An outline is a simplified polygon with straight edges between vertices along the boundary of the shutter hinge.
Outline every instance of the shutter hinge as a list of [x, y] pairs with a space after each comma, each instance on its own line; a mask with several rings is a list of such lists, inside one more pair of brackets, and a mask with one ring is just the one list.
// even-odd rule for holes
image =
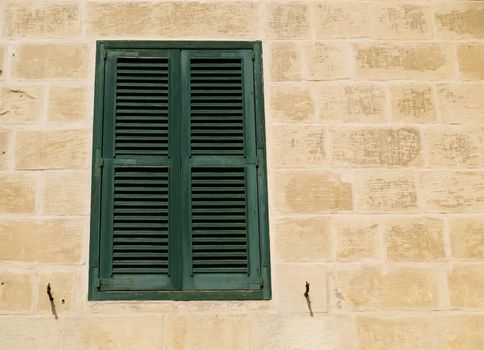
[[101, 287], [101, 279], [99, 278], [97, 278], [96, 287], [98, 289], [102, 288]]
[[106, 49], [104, 52], [104, 56], [103, 59], [106, 60], [107, 58], [108, 53]]
[[256, 52], [252, 51], [252, 60], [255, 61], [255, 53]]
[[262, 277], [259, 272], [259, 281], [260, 289], [263, 289], [264, 285], [264, 282]]
[[100, 157], [102, 158], [99, 158], [99, 162], [98, 166], [101, 167], [105, 166], [104, 165], [104, 158]]

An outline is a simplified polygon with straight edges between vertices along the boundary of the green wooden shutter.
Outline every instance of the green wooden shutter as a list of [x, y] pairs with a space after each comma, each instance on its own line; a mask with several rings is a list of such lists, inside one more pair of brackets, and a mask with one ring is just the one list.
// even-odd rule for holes
[[163, 50], [107, 51], [105, 66], [102, 195], [100, 290], [163, 290], [179, 288], [176, 246], [172, 236], [176, 229], [177, 213], [169, 204], [177, 194], [178, 156], [175, 136], [172, 131], [178, 128], [173, 108], [179, 104], [176, 80], [179, 56], [178, 52]]
[[184, 243], [184, 288], [199, 290], [244, 290], [261, 288], [257, 188], [257, 159], [255, 129], [253, 66], [253, 50], [182, 50], [182, 116], [189, 116], [182, 126], [182, 163], [183, 179], [186, 183], [184, 200], [188, 203], [182, 216], [186, 235]]

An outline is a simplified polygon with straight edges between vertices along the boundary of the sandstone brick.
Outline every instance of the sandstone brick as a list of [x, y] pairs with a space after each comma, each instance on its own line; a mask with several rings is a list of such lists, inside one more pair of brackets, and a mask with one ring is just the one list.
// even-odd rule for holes
[[173, 315], [166, 319], [166, 324], [164, 332], [165, 337], [164, 342], [167, 349], [193, 350], [198, 349], [208, 349], [219, 350], [232, 349], [236, 350], [249, 348], [250, 340], [250, 335], [248, 317], [244, 315]]
[[453, 3], [443, 4], [435, 8], [435, 23], [438, 36], [442, 38], [454, 39], [467, 38], [473, 38], [480, 39], [484, 38], [484, 23], [482, 19], [484, 16], [484, 4], [477, 2], [470, 2], [468, 3]]
[[282, 219], [277, 221], [275, 226], [276, 248], [277, 260], [285, 262], [318, 262], [331, 259], [331, 236], [328, 218], [305, 218], [303, 219]]
[[374, 36], [379, 39], [428, 39], [432, 38], [432, 21], [431, 8], [427, 6], [411, 5], [403, 5], [397, 4], [389, 5], [385, 4], [382, 6], [376, 5], [371, 8], [371, 16]]
[[268, 14], [266, 25], [266, 32], [269, 37], [273, 39], [301, 39], [308, 38], [310, 34], [310, 25], [309, 21], [310, 9], [308, 4], [296, 2], [285, 3], [274, 2], [267, 5], [266, 10]]
[[251, 316], [250, 328], [250, 339], [251, 345], [250, 349], [265, 350], [283, 349], [292, 350], [314, 349], [335, 350], [355, 350], [356, 346], [353, 342], [353, 337], [348, 335], [353, 335], [353, 324], [350, 316], [344, 315], [328, 315], [315, 313], [313, 317], [308, 317], [309, 311], [305, 315], [296, 314], [287, 315], [281, 314], [267, 314], [263, 315], [259, 314], [255, 314]]
[[454, 78], [455, 55], [453, 48], [450, 44], [424, 43], [402, 44], [371, 44], [364, 43], [353, 45], [356, 53], [356, 76], [360, 79], [375, 79], [380, 80], [403, 79], [421, 80], [434, 79], [450, 79]]
[[51, 273], [45, 273], [41, 274], [38, 289], [38, 301], [37, 310], [39, 311], [52, 312], [51, 303], [48, 295], [46, 291], [47, 289], [47, 285], [50, 284], [56, 312], [61, 316], [65, 312], [73, 310], [73, 307], [76, 303], [74, 296], [74, 274], [71, 272], [53, 272]]
[[482, 124], [484, 111], [484, 99], [481, 97], [484, 96], [484, 83], [462, 83], [460, 84], [442, 84], [437, 87], [437, 91], [442, 118], [446, 123], [469, 124]]
[[313, 9], [315, 21], [316, 33], [317, 38], [321, 39], [336, 38], [353, 38], [366, 37], [370, 36], [370, 29], [368, 5], [363, 3], [351, 2], [324, 2], [315, 4]]
[[17, 85], [8, 84], [0, 87], [0, 122], [3, 124], [16, 124], [33, 122], [38, 119], [41, 113], [43, 89], [39, 86], [31, 85], [33, 86]]
[[444, 129], [432, 129], [426, 132], [424, 138], [427, 144], [428, 160], [430, 165], [441, 166], [450, 166], [477, 167], [484, 164], [484, 128], [468, 127], [451, 127], [449, 126]]
[[472, 44], [462, 44], [458, 46], [458, 58], [460, 71], [461, 75], [461, 79], [468, 80], [484, 80], [484, 66], [483, 62], [484, 58], [484, 45]]
[[302, 66], [301, 49], [297, 44], [288, 42], [279, 42], [277, 43], [273, 43], [271, 47], [272, 64], [271, 69], [271, 73], [272, 81], [288, 81], [301, 80], [302, 70], [301, 72]]
[[399, 318], [364, 316], [357, 316], [356, 321], [357, 336], [360, 345], [359, 350], [423, 350], [434, 349], [433, 344], [433, 334], [432, 319], [412, 317]]
[[13, 312], [29, 311], [32, 307], [33, 276], [29, 273], [19, 272], [0, 272], [0, 312], [4, 311]]
[[484, 210], [484, 173], [480, 172], [452, 172], [437, 171], [433, 172], [422, 172], [420, 179], [423, 199], [425, 208], [431, 210], [436, 211], [453, 213], [458, 212], [476, 212]]
[[320, 119], [338, 122], [362, 122], [377, 123], [385, 121], [385, 106], [386, 102], [385, 93], [381, 86], [369, 84], [337, 84], [331, 83], [321, 85], [320, 92], [320, 96], [319, 113]]
[[322, 167], [325, 158], [324, 141], [324, 127], [314, 126], [274, 126], [271, 130], [271, 142], [272, 146], [271, 159], [274, 168], [295, 168]]
[[317, 42], [309, 42], [304, 45], [303, 56], [305, 58], [304, 63], [304, 67], [306, 68], [305, 77], [306, 80], [332, 80], [352, 77], [351, 58], [352, 53], [350, 45], [345, 43], [341, 44]]
[[125, 1], [110, 3], [99, 1], [93, 1], [88, 3], [86, 11], [86, 23], [88, 35], [97, 36], [151, 36], [205, 38], [209, 37], [226, 38], [243, 38], [254, 37], [258, 31], [258, 5], [254, 2], [233, 1], [208, 3], [192, 1], [180, 2], [158, 2], [141, 1], [137, 2]]
[[34, 180], [31, 176], [23, 175], [0, 175], [0, 213], [9, 213], [13, 214], [24, 213], [33, 213], [35, 209], [35, 184]]
[[448, 280], [450, 302], [451, 308], [471, 308], [480, 309], [484, 308], [484, 266], [482, 265], [456, 265], [449, 271]]
[[3, 220], [0, 224], [0, 254], [1, 260], [8, 261], [14, 261], [70, 264], [80, 262], [82, 245], [81, 240], [87, 227], [85, 222], [78, 220], [22, 220]]
[[323, 171], [310, 171], [306, 172], [280, 172], [276, 174], [274, 189], [274, 206], [276, 210], [282, 213], [314, 213], [334, 212], [352, 209], [352, 193], [351, 184], [341, 179], [339, 175], [334, 173]]
[[276, 285], [280, 287], [274, 290], [274, 299], [278, 304], [278, 308], [286, 312], [300, 312], [309, 313], [308, 305], [304, 294], [306, 280], [310, 285], [310, 294], [311, 310], [314, 312], [327, 312], [327, 271], [325, 265], [303, 264], [278, 264], [276, 274]]
[[65, 122], [85, 120], [89, 115], [91, 111], [90, 108], [91, 107], [90, 100], [91, 96], [87, 87], [68, 87], [60, 85], [55, 85], [49, 90], [48, 103], [48, 119], [52, 121]]
[[335, 235], [336, 259], [340, 261], [348, 261], [359, 260], [367, 258], [377, 258], [381, 257], [381, 247], [382, 243], [379, 231], [379, 226], [377, 223], [367, 220], [363, 220], [351, 218], [351, 219], [336, 220], [335, 225]]
[[384, 233], [387, 250], [387, 256], [389, 260], [398, 261], [424, 261], [441, 260], [445, 259], [445, 252], [442, 219], [426, 218], [413, 219], [405, 218], [404, 220], [398, 219], [390, 222], [385, 226]]
[[60, 173], [45, 174], [44, 178], [43, 201], [43, 206], [42, 213], [52, 215], [85, 215], [89, 214], [90, 199], [88, 194], [90, 193], [90, 173], [86, 172], [64, 172]]
[[407, 267], [382, 269], [381, 267], [367, 265], [350, 268], [339, 268], [331, 273], [332, 280], [331, 291], [331, 305], [337, 309], [358, 311], [379, 310], [434, 310], [440, 308], [440, 272], [435, 268], [415, 268]]
[[476, 315], [450, 315], [446, 317], [439, 318], [435, 324], [437, 329], [438, 336], [436, 339], [435, 348], [441, 350], [459, 350], [480, 349], [484, 347], [484, 318], [481, 313]]
[[85, 44], [70, 43], [54, 44], [49, 43], [43, 44], [39, 43], [37, 44], [25, 44], [19, 47], [15, 56], [13, 72], [16, 77], [22, 79], [87, 79], [89, 71], [88, 66], [91, 61], [88, 48]]
[[47, 3], [40, 3], [30, 0], [19, 2], [18, 1], [6, 0], [3, 5], [4, 9], [5, 27], [4, 32], [7, 37], [61, 37], [74, 36], [80, 33], [81, 24], [79, 2], [75, 1], [68, 2], [50, 1]]
[[62, 331], [62, 339], [63, 349], [80, 350], [128, 349], [139, 350], [158, 350], [163, 347], [164, 339], [163, 331], [164, 322], [162, 317], [155, 315], [144, 315], [140, 316], [132, 315], [119, 315], [115, 317], [111, 316], [104, 317], [82, 318], [69, 319], [65, 321], [65, 325]]
[[386, 128], [384, 129], [356, 129], [332, 130], [330, 134], [333, 164], [344, 165], [362, 165], [369, 166], [373, 165], [396, 166], [406, 166], [420, 164], [420, 157], [421, 139], [418, 130], [411, 128], [390, 129]]
[[419, 123], [435, 122], [437, 118], [436, 109], [436, 102], [432, 86], [424, 84], [415, 84], [407, 83], [390, 86], [392, 114], [395, 121], [405, 121]]
[[310, 122], [314, 121], [316, 117], [315, 98], [312, 86], [304, 86], [293, 84], [284, 84], [278, 83], [271, 86], [271, 97], [270, 99], [271, 113], [265, 117], [270, 117], [275, 122], [280, 122], [284, 123], [293, 122]]
[[415, 185], [414, 174], [411, 172], [379, 171], [378, 173], [372, 172], [366, 172], [355, 175], [358, 180], [356, 187], [357, 208], [360, 210], [373, 212], [412, 211], [417, 208], [417, 195]]
[[484, 219], [480, 217], [465, 217], [461, 218], [453, 218], [450, 222], [450, 238], [452, 257], [468, 260], [484, 260]]
[[0, 170], [4, 170], [7, 169], [8, 165], [8, 149], [9, 137], [10, 137], [8, 132], [0, 130]]
[[90, 136], [87, 131], [83, 130], [70, 130], [36, 131], [22, 131], [17, 133], [15, 149], [16, 153], [16, 165], [17, 169], [58, 169], [69, 168], [76, 169], [87, 168], [90, 148], [89, 141]]

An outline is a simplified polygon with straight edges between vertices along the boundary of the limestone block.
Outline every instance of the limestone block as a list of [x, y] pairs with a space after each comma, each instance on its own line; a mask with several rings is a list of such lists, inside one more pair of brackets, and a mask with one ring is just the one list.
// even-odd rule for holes
[[456, 124], [483, 124], [484, 104], [484, 99], [481, 97], [484, 96], [484, 83], [451, 83], [449, 84], [439, 84], [437, 87], [437, 94], [442, 118], [444, 122]]
[[33, 122], [39, 118], [41, 114], [43, 88], [38, 85], [27, 85], [9, 84], [0, 86], [0, 122], [3, 124], [16, 124]]
[[21, 213], [33, 213], [35, 209], [35, 182], [33, 177], [26, 175], [15, 174], [17, 175], [0, 175], [0, 213], [18, 214]]
[[484, 218], [476, 216], [470, 217], [452, 218], [450, 222], [450, 232], [449, 230], [452, 256], [456, 258], [467, 260], [484, 260]]
[[466, 80], [484, 80], [484, 66], [483, 62], [484, 58], [484, 45], [472, 44], [462, 44], [458, 46], [458, 58], [460, 71], [461, 75], [461, 79]]
[[349, 217], [342, 219], [338, 219], [334, 221], [335, 233], [336, 259], [340, 261], [353, 261], [368, 258], [381, 258], [381, 245], [382, 247], [381, 237], [379, 231], [379, 226], [376, 221], [359, 219]]
[[435, 23], [437, 36], [446, 39], [461, 39], [465, 38], [484, 39], [484, 23], [482, 19], [484, 16], [484, 4], [477, 2], [449, 2], [435, 7]]
[[338, 268], [331, 272], [331, 281], [330, 290], [331, 306], [337, 309], [357, 311], [384, 310], [436, 310], [440, 309], [441, 292], [440, 287], [440, 271], [436, 268], [425, 267], [420, 268], [408, 267], [392, 267], [385, 269], [380, 266], [362, 265], [362, 266]]
[[9, 316], [0, 318], [0, 345], [2, 345], [2, 349], [15, 350], [35, 349], [36, 350], [63, 350], [62, 344], [63, 322], [54, 319], [52, 315], [40, 318], [38, 317], [15, 317]]
[[272, 59], [271, 72], [272, 81], [288, 81], [301, 80], [302, 72], [302, 51], [298, 44], [290, 42], [276, 42], [271, 45], [271, 55]]
[[90, 57], [87, 45], [67, 42], [68, 43], [29, 43], [18, 47], [16, 55], [13, 61], [13, 74], [20, 79], [87, 79], [89, 75], [89, 71], [88, 67], [94, 58]]
[[394, 120], [404, 122], [426, 123], [431, 122], [435, 122], [437, 118], [436, 105], [436, 100], [434, 94], [434, 90], [432, 85], [411, 83], [403, 83], [405, 84], [392, 85], [390, 88], [392, 113]]
[[44, 174], [43, 204], [42, 213], [52, 215], [85, 215], [89, 214], [90, 206], [90, 178], [91, 174], [88, 172], [64, 172], [60, 173]]
[[297, 126], [279, 125], [271, 128], [271, 161], [274, 168], [300, 168], [321, 167], [325, 161], [324, 138], [324, 128], [320, 126]]
[[331, 236], [328, 218], [317, 218], [291, 219], [281, 219], [277, 221], [275, 227], [276, 249], [277, 260], [284, 262], [318, 262], [331, 259]]
[[315, 19], [316, 35], [318, 39], [339, 38], [357, 38], [370, 36], [371, 29], [370, 29], [368, 5], [360, 2], [342, 2], [317, 2], [314, 6], [313, 10]]
[[[0, 312], [17, 312], [28, 311], [32, 309], [33, 289], [33, 276], [31, 273], [27, 273], [14, 271], [0, 271]], [[0, 345], [4, 338], [0, 338]]]
[[326, 312], [328, 308], [327, 303], [327, 270], [324, 265], [310, 264], [278, 264], [275, 279], [275, 287], [273, 291], [274, 301], [277, 302], [278, 308], [281, 312], [291, 312], [310, 313], [306, 299], [304, 296], [306, 280], [310, 285], [310, 296], [311, 310], [316, 313], [319, 312]]
[[0, 129], [0, 170], [4, 170], [7, 169], [8, 165], [8, 159], [9, 149], [8, 151], [9, 137], [10, 137], [8, 131]]
[[91, 96], [88, 88], [83, 86], [79, 87], [68, 87], [60, 85], [55, 85], [50, 88], [48, 98], [48, 119], [52, 121], [61, 122], [72, 122], [84, 120], [90, 116], [91, 112]]
[[420, 180], [422, 192], [422, 196], [425, 208], [434, 211], [454, 213], [459, 212], [478, 212], [484, 210], [484, 173], [480, 172], [453, 172], [435, 171], [433, 172], [425, 172], [421, 173]]
[[6, 261], [52, 263], [72, 264], [80, 261], [82, 254], [82, 238], [85, 234], [88, 226], [85, 221], [73, 219], [65, 220], [11, 219], [13, 220], [3, 220], [0, 224], [0, 254], [1, 260]]
[[395, 79], [429, 80], [442, 79], [454, 79], [455, 56], [454, 49], [450, 44], [433, 43], [392, 44], [388, 43], [378, 44], [370, 43], [353, 44], [356, 55], [356, 78], [363, 79], [390, 80]]
[[299, 2], [283, 3], [275, 2], [273, 3], [269, 3], [266, 7], [267, 16], [266, 23], [266, 35], [272, 39], [307, 39], [310, 34], [310, 8], [308, 4]]
[[311, 214], [333, 212], [345, 210], [351, 210], [353, 206], [352, 193], [352, 185], [344, 180], [337, 174], [324, 171], [312, 171], [294, 172], [279, 172], [275, 175], [274, 190], [274, 206], [277, 211], [281, 213], [301, 213]]
[[89, 141], [91, 136], [88, 130], [79, 130], [65, 129], [67, 130], [37, 131], [22, 131], [17, 133], [16, 138], [15, 150], [16, 154], [16, 169], [86, 169], [88, 165], [90, 149], [90, 145]]
[[371, 7], [371, 19], [375, 38], [382, 39], [416, 40], [432, 38], [432, 14], [430, 6], [391, 4], [382, 3], [383, 6], [377, 4]]
[[316, 113], [314, 87], [311, 85], [308, 86], [304, 85], [290, 83], [286, 84], [276, 83], [271, 86], [270, 94], [271, 92], [270, 104], [271, 112], [266, 114], [266, 118], [270, 118], [275, 122], [286, 123], [293, 122], [302, 123], [315, 121], [316, 117]]
[[350, 45], [346, 43], [341, 43], [309, 42], [304, 44], [303, 48], [304, 66], [306, 70], [304, 76], [306, 80], [334, 80], [352, 77], [352, 68], [351, 59], [352, 53]]
[[459, 309], [464, 308], [469, 308], [480, 309], [484, 308], [484, 267], [482, 264], [478, 265], [469, 265], [454, 265], [448, 274], [448, 281], [450, 302], [451, 308], [455, 308]]
[[445, 259], [445, 253], [443, 229], [443, 224], [441, 219], [431, 218], [405, 218], [404, 220], [400, 219], [392, 220], [385, 225], [384, 232], [388, 259], [394, 261], [426, 261], [441, 260]]
[[18, 1], [6, 0], [3, 5], [4, 9], [5, 27], [4, 32], [7, 37], [63, 37], [74, 36], [80, 34], [81, 25], [80, 12], [80, 5], [78, 1], [61, 2], [56, 0], [42, 3], [30, 0], [20, 2]]
[[377, 123], [385, 121], [385, 109], [386, 99], [384, 90], [381, 86], [363, 83], [353, 84], [339, 84], [329, 83], [320, 85], [320, 95], [319, 111], [320, 119], [325, 121], [340, 122], [350, 122]]
[[4, 44], [0, 44], [0, 79], [4, 74], [3, 75], [4, 68], [4, 58], [6, 50], [6, 48]]
[[474, 315], [451, 315], [439, 318], [435, 324], [438, 334], [436, 338], [435, 348], [441, 350], [460, 350], [479, 349], [484, 346], [484, 318], [481, 313]]
[[414, 128], [384, 129], [381, 128], [377, 129], [350, 129], [347, 128], [343, 129], [335, 129], [330, 132], [331, 138], [332, 160], [335, 165], [384, 166], [413, 166], [421, 163], [420, 157], [421, 149], [421, 138], [418, 130]]

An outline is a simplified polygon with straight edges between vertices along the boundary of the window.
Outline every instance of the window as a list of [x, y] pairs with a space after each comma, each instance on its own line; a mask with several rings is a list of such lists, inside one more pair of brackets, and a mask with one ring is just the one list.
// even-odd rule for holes
[[261, 42], [200, 42], [102, 41], [97, 44], [92, 191], [89, 300], [167, 299], [180, 300], [233, 299], [270, 299], [269, 251], [261, 54]]

